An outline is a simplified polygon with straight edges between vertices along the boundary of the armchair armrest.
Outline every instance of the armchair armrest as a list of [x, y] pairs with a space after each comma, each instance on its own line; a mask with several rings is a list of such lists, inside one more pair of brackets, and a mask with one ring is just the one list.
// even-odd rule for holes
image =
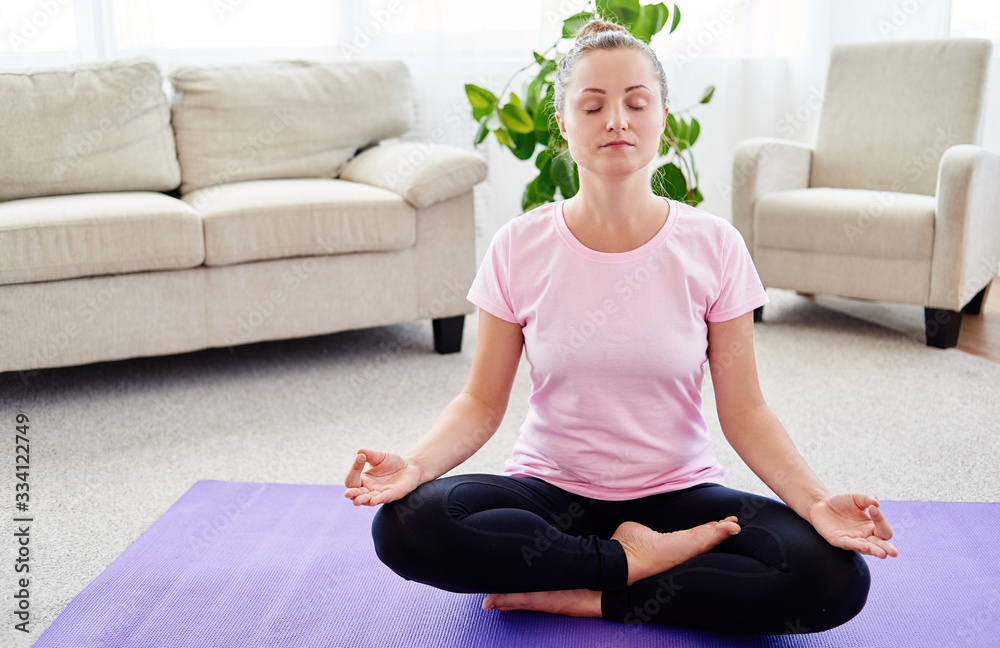
[[975, 145], [957, 145], [948, 148], [942, 156], [939, 168], [936, 195], [937, 201], [931, 275], [931, 287], [927, 307], [959, 311], [996, 276], [1000, 262], [1000, 155]]
[[772, 138], [753, 138], [741, 142], [735, 151], [733, 172], [732, 197], [733, 224], [743, 236], [749, 251], [754, 255], [754, 236], [753, 211], [756, 200], [765, 194], [777, 191], [808, 188], [809, 184], [813, 149], [805, 144]]
[[402, 142], [377, 146], [364, 151], [348, 161], [339, 174], [342, 179], [376, 186], [396, 192], [418, 208], [424, 208], [464, 193], [485, 179], [487, 174], [487, 165], [482, 159], [473, 154], [452, 146], [423, 143]]

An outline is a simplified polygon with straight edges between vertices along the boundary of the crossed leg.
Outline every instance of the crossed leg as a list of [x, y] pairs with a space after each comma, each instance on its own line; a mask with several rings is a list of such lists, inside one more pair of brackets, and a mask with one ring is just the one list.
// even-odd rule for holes
[[773, 633], [817, 631], [833, 627], [853, 617], [864, 606], [868, 585], [868, 571], [858, 555], [829, 546], [808, 524], [780, 502], [711, 484], [628, 502], [607, 502], [583, 499], [536, 479], [487, 475], [465, 475], [428, 482], [402, 500], [382, 507], [372, 527], [380, 559], [406, 578], [452, 591], [492, 593], [483, 602], [484, 609], [527, 609], [637, 623], [646, 622], [701, 627], [738, 632]]

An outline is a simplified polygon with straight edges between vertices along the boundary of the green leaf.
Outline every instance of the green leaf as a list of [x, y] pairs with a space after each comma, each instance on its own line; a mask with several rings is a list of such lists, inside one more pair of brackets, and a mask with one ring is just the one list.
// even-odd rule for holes
[[677, 129], [675, 133], [678, 143], [677, 151], [680, 152], [686, 150], [689, 145], [688, 139], [689, 129], [689, 124], [682, 119], [679, 119], [677, 123]]
[[564, 20], [562, 38], [573, 38], [580, 29], [585, 24], [594, 16], [593, 12], [584, 11], [574, 15]]
[[531, 133], [534, 129], [534, 122], [531, 116], [521, 107], [519, 99], [512, 93], [512, 102], [504, 105], [499, 114], [501, 122], [511, 131], [519, 133]]
[[705, 104], [709, 103], [713, 96], [715, 91], [715, 86], [711, 84], [705, 91], [699, 103]]
[[693, 190], [693, 196], [689, 197], [688, 204], [695, 206], [703, 202], [704, 198], [699, 189], [696, 186]]
[[659, 3], [645, 6], [644, 9], [647, 13], [652, 13], [655, 18], [653, 34], [657, 34], [665, 25], [669, 15], [669, 11], [666, 5], [662, 2]]
[[535, 163], [536, 168], [540, 170], [546, 165], [550, 165], [553, 158], [553, 154], [551, 149], [546, 148], [539, 151], [539, 152], [536, 158]]
[[692, 118], [688, 135], [687, 139], [688, 139], [689, 146], [693, 146], [697, 140], [700, 133], [700, 123], [694, 118]]
[[596, 5], [598, 12], [607, 19], [610, 19], [630, 29], [639, 18], [640, 14], [640, 5], [639, 0], [597, 0]]
[[515, 132], [512, 134], [515, 145], [512, 151], [517, 158], [521, 160], [528, 160], [534, 155], [536, 139], [533, 131], [526, 133]]
[[536, 62], [540, 64], [543, 64], [546, 59], [544, 56], [536, 51], [532, 51], [533, 56]]
[[534, 114], [534, 129], [537, 131], [549, 131], [553, 121], [554, 107], [553, 103], [554, 97], [554, 87], [550, 85], [546, 90], [544, 97], [541, 99], [539, 105]]
[[667, 163], [655, 170], [651, 179], [651, 184], [653, 191], [656, 195], [682, 201], [686, 201], [688, 197], [688, 191], [686, 181], [680, 168], [675, 163]]
[[639, 18], [632, 27], [631, 32], [637, 38], [648, 44], [653, 36], [664, 26], [668, 15], [668, 10], [666, 6], [662, 3], [641, 6]]
[[466, 84], [465, 88], [467, 96], [473, 108], [473, 116], [477, 121], [494, 110], [498, 101], [497, 97], [487, 90], [473, 84]]
[[530, 113], [534, 113], [537, 107], [539, 99], [540, 78], [535, 78], [527, 84], [524, 108]]
[[663, 136], [661, 136], [659, 145], [658, 150], [658, 155], [663, 156], [668, 154], [671, 149], [671, 146], [667, 137], [665, 137], [667, 134], [667, 130], [665, 127], [664, 131]]
[[537, 142], [548, 150], [549, 143], [550, 139], [550, 135], [548, 130], [535, 130], [534, 133]]
[[574, 171], [575, 164], [568, 152], [554, 157], [552, 164], [552, 177], [555, 183], [558, 187], [563, 198], [571, 198], [579, 191], [578, 176]]
[[676, 117], [672, 113], [668, 113], [667, 117], [666, 132], [669, 136], [673, 137], [677, 137], [678, 131], [678, 122]]
[[474, 146], [477, 146], [483, 142], [489, 133], [489, 129], [487, 125], [488, 116], [484, 116], [479, 120], [479, 124], [474, 139]]
[[676, 4], [674, 4], [673, 11], [673, 19], [671, 27], [669, 33], [673, 33], [677, 28], [680, 22], [681, 18], [681, 14], [680, 10]]
[[526, 188], [522, 198], [522, 212], [528, 212], [535, 208], [551, 202], [554, 200], [554, 196], [550, 199], [546, 200], [540, 197], [537, 191], [532, 191], [530, 183]]
[[516, 148], [516, 146], [511, 137], [508, 131], [504, 128], [501, 128], [494, 131], [498, 141], [503, 145], [508, 147], [512, 149], [512, 150]]
[[528, 183], [522, 196], [522, 209], [527, 211], [536, 207], [553, 201], [555, 191], [555, 187], [550, 177], [548, 169], [543, 169], [535, 179]]

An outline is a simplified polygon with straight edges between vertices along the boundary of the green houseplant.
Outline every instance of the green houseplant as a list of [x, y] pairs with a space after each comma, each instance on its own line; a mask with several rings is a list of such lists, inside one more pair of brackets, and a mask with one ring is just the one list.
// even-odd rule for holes
[[[518, 159], [528, 160], [534, 157], [538, 175], [525, 188], [522, 198], [522, 207], [525, 211], [555, 200], [557, 192], [564, 199], [574, 196], [579, 187], [578, 171], [553, 116], [554, 79], [557, 67], [577, 31], [595, 14], [624, 26], [635, 36], [647, 43], [670, 22], [670, 34], [680, 23], [681, 13], [676, 3], [670, 11], [664, 3], [640, 5], [639, 0], [591, 0], [584, 10], [564, 20], [561, 37], [543, 53], [533, 52], [534, 60], [514, 73], [500, 92], [502, 98], [517, 79], [522, 83], [522, 94], [511, 91], [502, 105], [498, 97], [488, 90], [473, 84], [466, 84], [465, 90], [478, 126], [473, 142], [478, 147], [492, 131], [499, 143], [509, 149]], [[659, 149], [660, 163], [651, 178], [652, 190], [658, 195], [696, 205], [704, 199], [698, 187], [698, 177], [691, 148], [700, 134], [700, 123], [690, 114], [694, 106], [669, 114]], [[714, 86], [708, 86], [698, 104], [709, 103], [714, 92]]]

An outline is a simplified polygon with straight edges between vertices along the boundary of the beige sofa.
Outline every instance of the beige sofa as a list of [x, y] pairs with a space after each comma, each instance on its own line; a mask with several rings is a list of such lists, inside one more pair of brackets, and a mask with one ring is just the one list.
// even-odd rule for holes
[[477, 155], [449, 146], [398, 141], [412, 125], [412, 90], [406, 65], [391, 61], [340, 63], [279, 62], [233, 67], [174, 69], [165, 92], [160, 70], [152, 60], [137, 59], [63, 69], [0, 73], [0, 269], [0, 371], [15, 371], [175, 353], [432, 318], [436, 347], [442, 353], [460, 348], [462, 319], [473, 307], [463, 298], [475, 273], [473, 187], [486, 176], [486, 165]]

